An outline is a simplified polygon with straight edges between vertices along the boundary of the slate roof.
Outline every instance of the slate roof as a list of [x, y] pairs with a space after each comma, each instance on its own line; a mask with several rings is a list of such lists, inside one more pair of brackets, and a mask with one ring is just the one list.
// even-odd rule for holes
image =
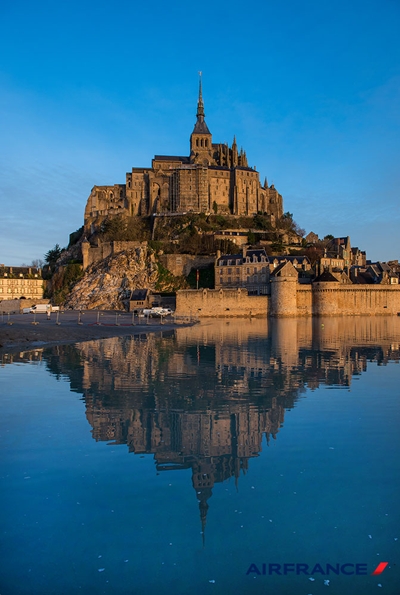
[[155, 155], [153, 160], [160, 161], [180, 161], [183, 163], [190, 163], [190, 158], [185, 156], [175, 156], [159, 155]]
[[314, 282], [338, 282], [338, 279], [328, 271], [326, 270], [314, 280], [316, 281]]
[[309, 259], [307, 256], [303, 255], [288, 255], [286, 256], [277, 256], [271, 257], [272, 262], [275, 258], [278, 262], [290, 261], [293, 265], [293, 261], [296, 260], [299, 262], [305, 260], [309, 263], [310, 263]]
[[137, 289], [133, 291], [130, 299], [132, 300], [130, 301], [144, 301], [148, 295], [149, 289]]
[[193, 133], [198, 134], [210, 134], [210, 132], [205, 121], [199, 118], [198, 119], [194, 127]]
[[265, 258], [265, 262], [267, 263], [269, 262], [268, 257], [264, 249], [256, 249], [252, 250], [247, 250], [245, 257], [242, 253], [231, 255], [222, 255], [218, 260], [218, 266], [227, 266], [229, 261], [233, 263], [229, 266], [241, 265], [245, 263], [247, 257], [250, 258], [250, 265], [253, 261], [254, 263], [253, 256], [256, 256], [256, 262], [262, 262], [261, 258], [264, 256]]
[[36, 267], [16, 267], [12, 266], [12, 267], [7, 266], [3, 267], [1, 265], [0, 270], [0, 275], [4, 276], [4, 275], [8, 276], [10, 275], [13, 277], [22, 277], [36, 275], [41, 278], [41, 270]]

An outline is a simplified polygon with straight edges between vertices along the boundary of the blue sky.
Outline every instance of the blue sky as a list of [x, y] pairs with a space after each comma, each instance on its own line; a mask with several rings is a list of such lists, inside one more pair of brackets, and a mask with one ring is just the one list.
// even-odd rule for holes
[[199, 70], [203, 71], [203, 91], [207, 124], [215, 142], [231, 142], [234, 134], [247, 153], [248, 161], [283, 194], [285, 211], [291, 211], [299, 226], [319, 234], [350, 235], [352, 244], [367, 251], [367, 257], [376, 260], [400, 259], [399, 233], [400, 219], [400, 107], [400, 45], [398, 41], [400, 0], [263, 1], [186, 3], [180, 1], [143, 3], [119, 0], [112, 2], [84, 0], [66, 2], [18, 0], [0, 2], [0, 127], [2, 142], [0, 148], [0, 263], [18, 265], [40, 257], [57, 243], [67, 246], [69, 234], [82, 225], [85, 203], [93, 185], [123, 183], [131, 166], [149, 166], [154, 154], [189, 154], [189, 138], [195, 122]]

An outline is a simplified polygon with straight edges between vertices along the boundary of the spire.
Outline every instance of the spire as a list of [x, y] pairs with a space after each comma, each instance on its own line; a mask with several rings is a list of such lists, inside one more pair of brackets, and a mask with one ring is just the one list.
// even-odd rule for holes
[[199, 75], [199, 93], [197, 105], [197, 115], [196, 113], [197, 120], [193, 132], [200, 134], [211, 134], [205, 122], [204, 104], [202, 94], [202, 73], [200, 70]]
[[238, 153], [237, 148], [236, 137], [235, 135], [233, 139], [232, 150], [232, 167], [237, 167], [238, 165]]
[[204, 106], [202, 94], [202, 73], [203, 72], [199, 71], [199, 95], [197, 107], [197, 118], [201, 117], [204, 119], [205, 116], [204, 111]]

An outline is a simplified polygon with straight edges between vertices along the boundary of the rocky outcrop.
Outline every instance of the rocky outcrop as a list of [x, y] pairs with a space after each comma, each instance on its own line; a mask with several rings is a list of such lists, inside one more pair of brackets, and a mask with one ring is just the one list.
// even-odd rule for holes
[[116, 254], [111, 255], [100, 262], [87, 268], [83, 277], [73, 288], [65, 303], [65, 307], [77, 309], [110, 309], [121, 310], [126, 309], [132, 290], [145, 288], [154, 289], [158, 280], [159, 275], [154, 253], [144, 245], [132, 249], [128, 249]]

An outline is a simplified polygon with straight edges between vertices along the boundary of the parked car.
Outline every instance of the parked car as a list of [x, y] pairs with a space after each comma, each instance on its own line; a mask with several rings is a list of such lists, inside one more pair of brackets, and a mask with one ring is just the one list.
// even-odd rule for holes
[[144, 316], [155, 317], [160, 317], [169, 315], [173, 314], [173, 312], [170, 308], [154, 307], [150, 309], [145, 309], [143, 310], [143, 314]]
[[48, 311], [53, 312], [59, 311], [61, 307], [57, 306], [53, 306], [50, 304], [39, 304], [35, 305], [30, 308], [25, 308], [23, 309], [23, 313], [47, 313]]

